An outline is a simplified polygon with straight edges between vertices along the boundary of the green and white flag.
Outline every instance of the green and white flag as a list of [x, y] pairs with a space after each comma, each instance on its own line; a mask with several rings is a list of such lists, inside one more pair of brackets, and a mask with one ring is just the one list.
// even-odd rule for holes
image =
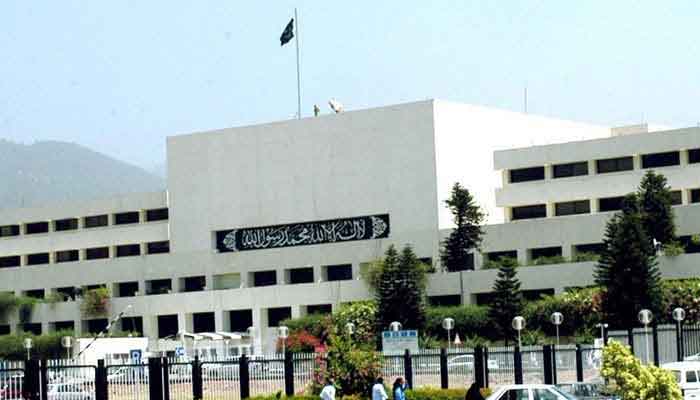
[[294, 18], [292, 18], [287, 25], [280, 37], [281, 46], [285, 45], [287, 43], [293, 38], [294, 38]]

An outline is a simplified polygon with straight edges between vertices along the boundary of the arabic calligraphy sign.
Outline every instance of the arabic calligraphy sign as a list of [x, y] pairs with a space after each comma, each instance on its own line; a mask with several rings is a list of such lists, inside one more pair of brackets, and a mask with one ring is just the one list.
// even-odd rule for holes
[[219, 252], [229, 252], [297, 246], [384, 238], [388, 237], [390, 231], [389, 218], [388, 214], [375, 215], [290, 224], [216, 231], [216, 246]]

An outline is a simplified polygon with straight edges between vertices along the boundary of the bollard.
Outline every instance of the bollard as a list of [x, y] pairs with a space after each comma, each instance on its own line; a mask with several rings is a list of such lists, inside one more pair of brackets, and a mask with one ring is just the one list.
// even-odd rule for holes
[[477, 386], [481, 388], [486, 387], [484, 376], [484, 351], [481, 346], [477, 346], [474, 350], [474, 380], [477, 384]]
[[95, 400], [108, 400], [107, 379], [107, 373], [105, 365], [104, 359], [100, 359], [98, 362], [97, 367], [95, 371]]
[[653, 359], [654, 365], [658, 367], [660, 364], [659, 352], [658, 329], [657, 324], [653, 324], [652, 329], [652, 343]]
[[239, 362], [240, 391], [240, 399], [246, 399], [250, 397], [250, 384], [249, 365], [247, 356], [245, 354], [240, 357]]
[[192, 363], [192, 380], [193, 400], [201, 400], [203, 397], [203, 386], [202, 369], [200, 361], [198, 356], [195, 357]]
[[413, 376], [412, 359], [410, 351], [406, 348], [404, 355], [404, 367], [405, 377], [408, 389], [413, 389]]
[[584, 378], [583, 373], [583, 360], [582, 349], [580, 344], [576, 344], [576, 377], [577, 382], [583, 382]]
[[149, 400], [164, 400], [163, 391], [162, 364], [161, 359], [154, 357], [148, 359], [149, 387]]
[[447, 353], [445, 348], [441, 348], [440, 355], [440, 380], [442, 389], [448, 389], [449, 385], [448, 368], [448, 364]]
[[285, 393], [287, 397], [293, 396], [295, 392], [294, 385], [294, 366], [291, 352], [287, 351], [284, 355], [284, 371], [285, 389]]
[[48, 399], [48, 365], [46, 359], [42, 359], [40, 362], [40, 391], [42, 400]]
[[519, 346], [515, 346], [513, 355], [514, 359], [514, 374], [515, 384], [523, 384], [523, 376], [522, 361], [522, 357]]
[[482, 387], [489, 387], [489, 368], [488, 364], [489, 356], [488, 348], [484, 346], [483, 351], [483, 359], [484, 361], [482, 362], [484, 379], [484, 386]]
[[553, 373], [552, 366], [552, 347], [549, 345], [544, 345], [542, 350], [543, 352], [543, 363], [544, 383], [550, 385], [554, 383], [552, 377]]

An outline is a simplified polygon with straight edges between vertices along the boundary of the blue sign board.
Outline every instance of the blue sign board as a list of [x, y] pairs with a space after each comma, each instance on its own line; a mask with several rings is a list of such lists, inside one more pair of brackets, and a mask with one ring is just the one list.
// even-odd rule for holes
[[382, 332], [382, 348], [384, 354], [403, 354], [407, 348], [412, 353], [419, 352], [418, 341], [418, 331], [414, 330], [402, 330], [400, 331], [386, 331]]
[[130, 350], [130, 357], [133, 363], [139, 363], [141, 362], [142, 354], [142, 350], [138, 349], [133, 349], [135, 350]]

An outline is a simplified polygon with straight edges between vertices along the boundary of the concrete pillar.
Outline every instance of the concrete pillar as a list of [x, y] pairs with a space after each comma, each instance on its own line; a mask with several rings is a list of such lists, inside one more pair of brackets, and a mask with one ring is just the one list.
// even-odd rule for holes
[[230, 320], [230, 315], [228, 311], [218, 310], [215, 313], [215, 329], [218, 333], [219, 331], [223, 332], [229, 332], [231, 327]]
[[146, 210], [139, 210], [139, 223], [143, 223], [146, 222]]
[[555, 204], [550, 202], [546, 203], [546, 217], [549, 218], [554, 217], [555, 215]]
[[[362, 278], [361, 277], [360, 266], [358, 262], [356, 262], [352, 264], [352, 276], [354, 280], [358, 280]], [[437, 269], [440, 262], [436, 262], [437, 259], [433, 258], [433, 264]]]
[[567, 260], [571, 260], [573, 255], [573, 246], [570, 244], [563, 244], [562, 247], [562, 256]]
[[323, 271], [323, 267], [317, 265], [313, 267], [314, 273], [314, 281], [318, 283], [318, 282], [322, 282], [325, 281]]
[[501, 170], [502, 183], [502, 187], [506, 187], [509, 183], [509, 171], [507, 170]]
[[483, 269], [483, 265], [485, 257], [484, 256], [481, 252], [476, 251], [472, 254], [474, 254], [474, 264], [475, 270], [482, 269]]
[[138, 295], [141, 296], [145, 296], [147, 293], [147, 286], [146, 281], [138, 281], [139, 288], [138, 289]]
[[50, 332], [50, 325], [48, 321], [42, 321], [41, 324], [41, 328], [42, 334], [46, 334]]
[[594, 198], [593, 198], [589, 200], [591, 213], [598, 213], [599, 211], [599, 206], [598, 199]]
[[634, 154], [633, 157], [633, 166], [634, 170], [637, 170], [642, 169], [641, 155], [637, 154]]
[[544, 170], [545, 180], [549, 180], [553, 179], [553, 166], [550, 164], [545, 164], [544, 166]]
[[255, 354], [262, 354], [262, 338], [264, 333], [267, 328], [267, 320], [266, 309], [258, 308], [252, 308], [252, 314], [253, 326], [255, 329], [255, 336], [253, 340], [253, 349]]
[[554, 288], [555, 295], [559, 295], [564, 293], [565, 292], [565, 288], [561, 287], [558, 287]]
[[690, 194], [690, 190], [686, 189], [682, 189], [684, 190], [681, 190], [682, 203], [683, 205], [687, 205], [690, 204], [690, 199], [691, 201]]
[[517, 259], [519, 263], [519, 264], [523, 266], [528, 265], [529, 261], [529, 253], [527, 249], [518, 249], [517, 252]]
[[193, 332], [193, 317], [191, 313], [178, 313], [178, 330], [183, 330], [183, 329], [188, 332]]
[[146, 316], [145, 314], [142, 318], [143, 324], [143, 328], [144, 332], [142, 334], [152, 340], [158, 340], [158, 329], [157, 316], [152, 315]]
[[588, 171], [589, 175], [593, 175], [597, 173], [596, 168], [596, 164], [595, 160], [588, 160]]
[[688, 150], [686, 149], [684, 149], [680, 151], [680, 166], [686, 166], [688, 165], [689, 155]]
[[306, 311], [304, 310], [302, 310], [302, 306], [300, 305], [292, 305], [291, 308], [291, 317], [294, 318], [292, 319], [301, 317], [306, 312], [302, 313], [302, 311]]
[[512, 207], [503, 207], [504, 217], [504, 221], [507, 222], [511, 222], [512, 220]]

